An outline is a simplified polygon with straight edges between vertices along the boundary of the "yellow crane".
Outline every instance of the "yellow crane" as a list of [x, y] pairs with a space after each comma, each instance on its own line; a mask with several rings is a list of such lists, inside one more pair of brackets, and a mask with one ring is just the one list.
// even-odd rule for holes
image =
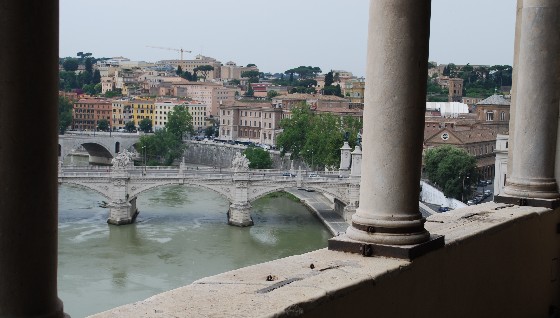
[[183, 48], [178, 49], [172, 48], [163, 47], [155, 46], [147, 46], [147, 47], [159, 49], [170, 50], [180, 52], [180, 59], [182, 62], [183, 58], [183, 52], [190, 53], [191, 53], [191, 51], [185, 50], [181, 49]]

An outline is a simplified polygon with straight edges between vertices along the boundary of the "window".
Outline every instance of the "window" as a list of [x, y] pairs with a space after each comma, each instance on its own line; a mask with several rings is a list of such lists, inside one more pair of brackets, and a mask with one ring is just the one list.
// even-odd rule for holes
[[486, 120], [489, 121], [493, 121], [493, 112], [487, 112], [486, 115]]

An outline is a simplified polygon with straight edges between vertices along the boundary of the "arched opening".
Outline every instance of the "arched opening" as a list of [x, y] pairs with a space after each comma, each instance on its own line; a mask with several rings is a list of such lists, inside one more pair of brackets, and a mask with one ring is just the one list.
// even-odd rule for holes
[[60, 144], [58, 144], [58, 149], [57, 147], [58, 151], [58, 157], [60, 157], [62, 153], [62, 148]]
[[120, 151], [120, 142], [116, 142], [115, 145], [115, 153], [119, 153]]

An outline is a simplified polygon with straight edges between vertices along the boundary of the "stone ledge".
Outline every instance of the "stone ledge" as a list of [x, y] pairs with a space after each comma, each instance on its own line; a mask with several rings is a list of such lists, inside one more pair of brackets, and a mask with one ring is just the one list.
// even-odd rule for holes
[[[437, 271], [451, 265], [458, 258], [465, 259], [465, 267], [470, 268], [468, 261], [474, 253], [468, 243], [473, 241], [482, 246], [500, 244], [493, 241], [489, 244], [483, 240], [501, 231], [508, 231], [527, 220], [533, 220], [543, 215], [557, 219], [557, 211], [542, 208], [522, 207], [492, 203], [488, 203], [430, 216], [425, 226], [432, 234], [445, 235], [446, 246], [413, 262], [383, 257], [364, 257], [354, 254], [330, 251], [323, 249], [252, 266], [201, 279], [190, 285], [157, 295], [140, 302], [123, 306], [106, 312], [91, 316], [96, 318], [119, 317], [268, 317], [310, 315], [321, 316], [316, 312], [326, 311], [330, 316], [329, 306], [336, 308], [339, 301], [343, 302], [375, 289], [386, 288], [387, 284], [409, 276], [413, 273], [424, 272], [420, 278], [424, 278], [426, 263], [430, 270], [427, 277], [441, 275]], [[508, 247], [508, 253], [517, 253], [518, 248]], [[467, 283], [473, 279], [468, 275], [464, 275]], [[362, 305], [350, 310], [364, 310]], [[410, 288], [403, 288], [404, 293], [412, 292]], [[496, 251], [491, 248], [486, 253], [490, 255]], [[468, 249], [464, 257], [461, 249]], [[464, 279], [456, 275], [448, 278]], [[506, 295], [508, 303], [513, 300]], [[482, 263], [490, 261], [485, 257]], [[470, 288], [460, 287], [468, 292]], [[463, 272], [467, 269], [455, 269]], [[414, 290], [419, 287], [413, 284]], [[531, 223], [530, 228], [536, 227]]]

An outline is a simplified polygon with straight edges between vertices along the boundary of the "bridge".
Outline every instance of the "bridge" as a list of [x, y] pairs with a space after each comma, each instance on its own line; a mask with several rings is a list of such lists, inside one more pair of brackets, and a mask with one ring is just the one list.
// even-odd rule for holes
[[351, 177], [338, 178], [338, 173], [330, 174], [326, 173], [319, 176], [305, 176], [299, 171], [286, 175], [280, 171], [270, 170], [248, 170], [248, 161], [245, 157], [239, 154], [234, 158], [231, 169], [218, 172], [211, 169], [197, 169], [187, 168], [183, 162], [179, 167], [133, 167], [131, 159], [132, 153], [125, 151], [118, 154], [112, 161], [113, 167], [68, 167], [59, 162], [58, 177], [58, 182], [75, 185], [91, 189], [97, 192], [107, 199], [109, 211], [108, 223], [117, 225], [133, 223], [138, 213], [136, 205], [136, 199], [141, 193], [154, 188], [167, 185], [187, 185], [211, 190], [225, 197], [230, 203], [228, 213], [228, 224], [238, 226], [252, 226], [253, 222], [250, 213], [252, 202], [270, 193], [281, 191], [288, 188], [299, 187], [310, 189], [330, 195], [345, 205], [344, 211], [345, 219], [355, 212], [358, 205], [359, 195], [359, 178]]
[[140, 135], [130, 133], [98, 132], [74, 132], [70, 131], [63, 135], [59, 135], [58, 146], [58, 151], [59, 161], [63, 161], [67, 156], [82, 147], [88, 152], [90, 162], [98, 164], [110, 165], [113, 158], [121, 151], [126, 150], [134, 152], [134, 145], [139, 141]]

